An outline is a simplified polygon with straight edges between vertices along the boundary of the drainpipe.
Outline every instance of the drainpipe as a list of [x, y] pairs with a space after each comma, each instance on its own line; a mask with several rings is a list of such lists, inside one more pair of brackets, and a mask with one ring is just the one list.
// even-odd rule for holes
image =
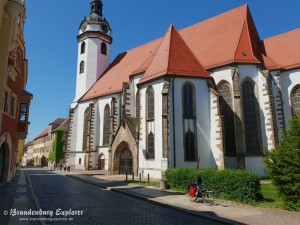
[[174, 75], [172, 78], [172, 100], [173, 116], [173, 142], [174, 158], [174, 168], [176, 168], [176, 149], [175, 136], [176, 138], [175, 131], [175, 109], [174, 105], [175, 107], [174, 102]]

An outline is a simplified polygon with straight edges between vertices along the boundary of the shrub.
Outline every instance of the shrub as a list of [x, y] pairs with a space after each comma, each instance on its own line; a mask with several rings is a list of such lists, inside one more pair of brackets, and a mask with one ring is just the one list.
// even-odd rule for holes
[[49, 153], [48, 160], [53, 163], [58, 164], [60, 160], [64, 158], [63, 143], [62, 141], [63, 131], [59, 131], [61, 130], [55, 132], [55, 138], [52, 144], [52, 151]]
[[191, 182], [196, 180], [198, 176], [201, 176], [203, 186], [208, 189], [220, 191], [222, 197], [226, 199], [233, 200], [246, 203], [258, 200], [261, 197], [260, 192], [259, 176], [254, 172], [239, 170], [220, 170], [206, 169], [197, 171], [191, 168], [179, 168], [177, 169], [168, 169], [166, 172], [166, 177], [170, 188], [176, 190], [188, 192], [189, 188]]
[[296, 115], [290, 122], [290, 130], [284, 132], [284, 138], [275, 148], [270, 151], [265, 150], [266, 154], [264, 161], [266, 165], [266, 171], [272, 180], [274, 184], [278, 189], [279, 193], [283, 198], [284, 204], [287, 209], [292, 210], [300, 210], [300, 116]]

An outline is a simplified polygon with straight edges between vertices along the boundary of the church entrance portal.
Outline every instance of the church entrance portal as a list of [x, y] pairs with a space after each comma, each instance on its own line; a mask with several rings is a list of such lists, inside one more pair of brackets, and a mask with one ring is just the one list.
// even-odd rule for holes
[[100, 170], [104, 170], [105, 168], [105, 159], [103, 154], [101, 154], [98, 159], [98, 169]]
[[130, 149], [127, 147], [123, 149], [120, 156], [120, 174], [125, 174], [127, 172], [129, 174], [131, 174], [133, 171], [133, 164], [132, 155]]

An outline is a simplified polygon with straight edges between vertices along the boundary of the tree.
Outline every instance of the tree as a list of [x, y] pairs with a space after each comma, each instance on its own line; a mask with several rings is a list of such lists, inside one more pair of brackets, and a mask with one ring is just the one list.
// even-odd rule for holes
[[291, 121], [289, 121], [290, 128], [288, 131], [284, 131], [284, 138], [275, 148], [270, 151], [265, 150], [266, 154], [264, 161], [266, 165], [266, 171], [279, 191], [279, 193], [283, 198], [286, 208], [290, 210], [300, 210], [300, 115], [296, 115]]

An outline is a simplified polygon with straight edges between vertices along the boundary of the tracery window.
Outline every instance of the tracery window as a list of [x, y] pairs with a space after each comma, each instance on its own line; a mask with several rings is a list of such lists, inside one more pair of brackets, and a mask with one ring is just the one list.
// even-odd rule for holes
[[249, 79], [248, 79], [243, 82], [242, 87], [242, 96], [243, 106], [244, 120], [245, 138], [246, 150], [246, 154], [254, 155], [257, 154], [261, 154], [260, 146], [261, 142], [260, 140], [262, 135], [258, 135], [261, 133], [260, 127], [260, 118], [257, 99], [255, 95], [255, 85], [253, 81]]
[[196, 159], [195, 140], [195, 136], [194, 134], [190, 129], [187, 133], [186, 131], [184, 143], [185, 147], [185, 161], [195, 161]]
[[188, 83], [184, 85], [183, 90], [183, 117], [186, 118], [193, 118], [195, 117], [194, 108], [194, 89], [192, 85]]
[[233, 103], [230, 85], [226, 82], [223, 82], [218, 85], [218, 90], [221, 95], [219, 98], [220, 115], [221, 115], [223, 127], [223, 141], [224, 151], [226, 156], [232, 156], [236, 155], [235, 131], [235, 125], [233, 107]]
[[150, 86], [147, 90], [146, 95], [147, 111], [147, 120], [154, 120], [154, 92], [152, 86]]
[[291, 99], [292, 113], [294, 115], [298, 113], [300, 113], [300, 86], [296, 86], [293, 90], [291, 95]]
[[104, 109], [104, 116], [103, 133], [103, 145], [109, 145], [110, 143], [110, 108], [108, 104], [107, 103]]
[[86, 151], [89, 149], [90, 132], [91, 122], [91, 111], [89, 106], [85, 111], [84, 115], [84, 119], [83, 136], [83, 149], [81, 150]]
[[155, 157], [155, 149], [154, 144], [155, 146], [154, 139], [154, 135], [151, 131], [148, 135], [148, 146], [147, 159], [154, 159]]

